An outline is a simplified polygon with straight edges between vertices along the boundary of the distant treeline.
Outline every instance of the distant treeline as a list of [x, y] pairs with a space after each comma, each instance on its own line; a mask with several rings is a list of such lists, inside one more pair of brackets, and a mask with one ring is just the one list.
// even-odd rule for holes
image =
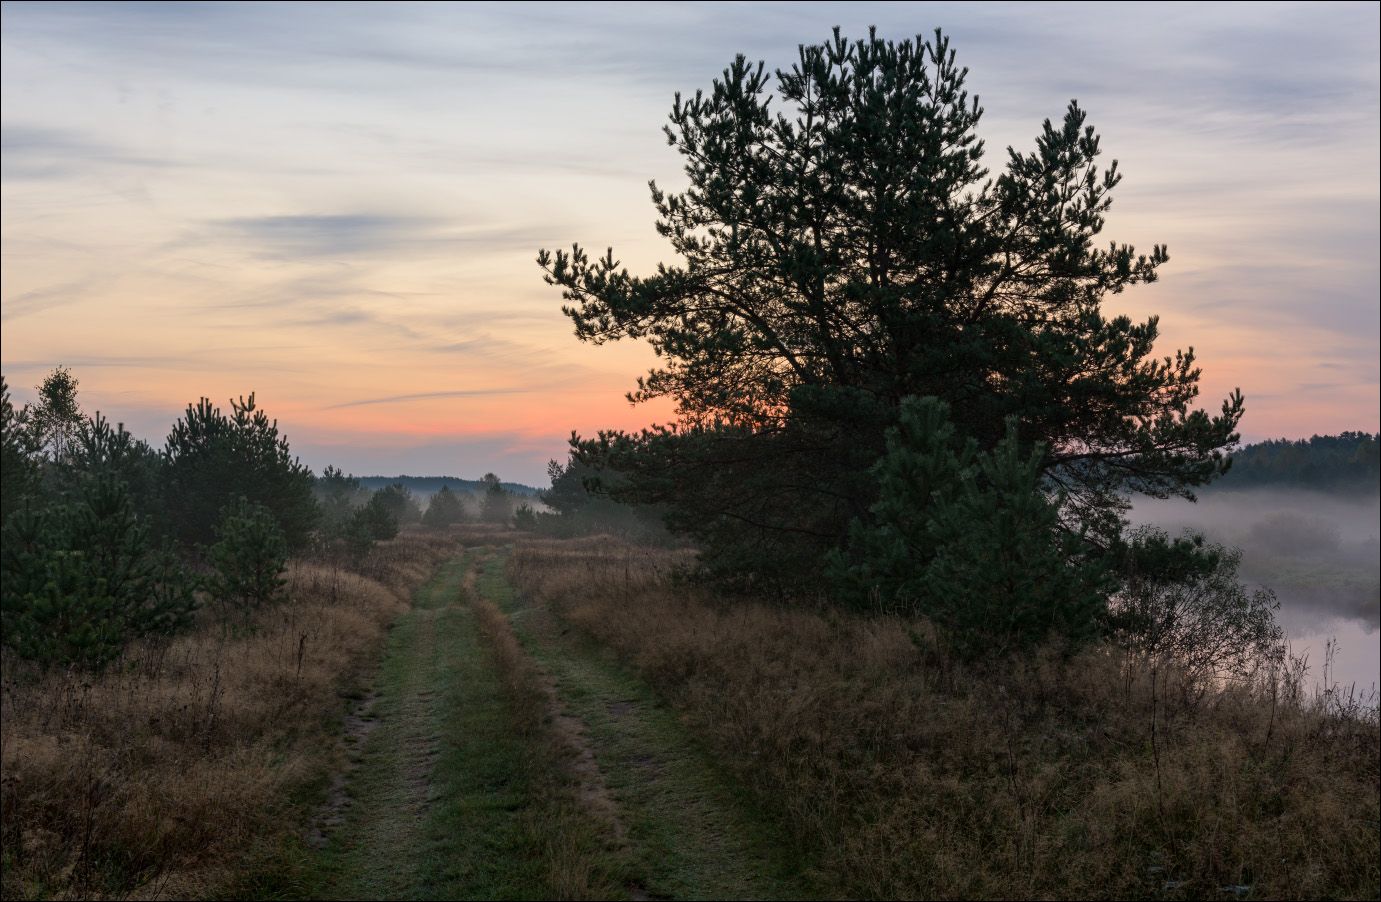
[[1326, 491], [1355, 490], [1361, 488], [1375, 490], [1381, 482], [1381, 436], [1363, 432], [1347, 431], [1335, 436], [1314, 436], [1306, 440], [1275, 439], [1249, 445], [1232, 455], [1232, 467], [1216, 485], [1222, 489], [1234, 489], [1260, 486], [1295, 487]]
[[[394, 484], [400, 484], [415, 494], [422, 496], [429, 496], [436, 493], [445, 485], [452, 491], [483, 495], [489, 485], [482, 480], [471, 480], [445, 476], [413, 476], [404, 475], [395, 477], [377, 476], [366, 476], [356, 477], [363, 489], [378, 490]], [[537, 495], [538, 489], [523, 484], [504, 482], [501, 487], [512, 495], [528, 497]]]

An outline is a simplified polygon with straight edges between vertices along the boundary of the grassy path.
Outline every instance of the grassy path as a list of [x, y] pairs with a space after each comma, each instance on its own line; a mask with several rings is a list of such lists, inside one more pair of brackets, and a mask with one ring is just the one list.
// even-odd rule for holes
[[[498, 899], [579, 897], [678, 898], [800, 898], [804, 894], [782, 840], [751, 812], [694, 744], [672, 712], [659, 706], [647, 688], [589, 644], [565, 634], [541, 611], [524, 609], [503, 577], [503, 553], [492, 550], [470, 554], [443, 567], [393, 629], [371, 709], [357, 716], [360, 756], [342, 795], [338, 821], [313, 859], [304, 889], [314, 898]], [[494, 631], [511, 628], [529, 683], [546, 711], [536, 730], [521, 727], [513, 671], [496, 663]], [[505, 616], [483, 620], [487, 600]]]
[[626, 852], [639, 883], [652, 898], [697, 899], [773, 899], [810, 897], [783, 836], [755, 812], [687, 732], [674, 711], [662, 705], [643, 682], [612, 659], [605, 650], [556, 623], [545, 610], [527, 606], [514, 592], [503, 575], [503, 555], [492, 555], [482, 562], [478, 590], [508, 615], [519, 640], [554, 683], [560, 715], [578, 720], [616, 805], [625, 830]]
[[443, 567], [435, 579], [417, 593], [414, 608], [395, 625], [381, 671], [375, 710], [380, 726], [371, 732], [349, 786], [351, 801], [341, 828], [332, 834], [320, 857], [320, 885], [311, 889], [314, 897], [369, 899], [539, 898], [547, 892], [538, 861], [513, 853], [524, 848], [523, 821], [517, 814], [528, 798], [523, 769], [514, 765], [524, 759], [523, 741], [510, 730], [503, 692], [461, 589], [468, 562], [460, 559]]

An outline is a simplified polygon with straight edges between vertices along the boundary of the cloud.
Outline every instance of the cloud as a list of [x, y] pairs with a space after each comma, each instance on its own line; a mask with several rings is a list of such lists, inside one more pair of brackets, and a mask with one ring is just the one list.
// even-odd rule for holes
[[93, 280], [83, 279], [26, 291], [5, 300], [0, 311], [0, 320], [8, 321], [37, 313], [45, 312], [82, 301], [93, 284]]
[[416, 393], [352, 401], [328, 406], [324, 409], [338, 409], [372, 405], [397, 403], [418, 400], [424, 400], [521, 394], [531, 393], [533, 389], [515, 388], [497, 388], [493, 389], [459, 390]]
[[213, 221], [211, 225], [230, 239], [251, 247], [257, 256], [279, 259], [367, 256], [396, 250], [409, 244], [435, 238], [440, 221], [429, 216], [363, 213], [280, 215], [232, 218]]
[[0, 177], [7, 181], [39, 181], [63, 179], [91, 174], [99, 169], [116, 167], [152, 170], [180, 167], [184, 164], [171, 159], [142, 155], [76, 130], [5, 122], [0, 128]]

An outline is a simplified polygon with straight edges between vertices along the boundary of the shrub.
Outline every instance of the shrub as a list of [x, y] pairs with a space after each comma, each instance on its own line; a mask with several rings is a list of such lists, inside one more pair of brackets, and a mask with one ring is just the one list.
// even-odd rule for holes
[[1081, 539], [1062, 530], [1059, 499], [1049, 499], [1041, 487], [1039, 446], [1023, 452], [1013, 420], [992, 452], [980, 455], [972, 438], [961, 443], [948, 417], [949, 407], [934, 397], [904, 401], [899, 426], [888, 432], [886, 453], [873, 470], [883, 491], [869, 522], [856, 522], [851, 535], [851, 556], [833, 555], [833, 572], [845, 594], [858, 603], [925, 615], [946, 631], [951, 647], [965, 656], [1029, 647], [1053, 634], [1065, 640], [1084, 641], [1095, 637], [1100, 629], [1106, 583], [1103, 566], [1080, 555]]
[[282, 576], [287, 560], [287, 544], [283, 533], [272, 513], [261, 505], [242, 499], [228, 509], [217, 528], [218, 540], [210, 549], [210, 557], [215, 571], [211, 581], [211, 593], [224, 606], [236, 605], [244, 612], [273, 600], [285, 585]]
[[366, 495], [358, 479], [332, 466], [327, 466], [320, 477], [315, 480], [315, 495], [320, 513], [319, 526], [324, 537], [329, 539], [341, 537], [347, 533], [354, 514]]
[[1280, 604], [1269, 590], [1249, 591], [1237, 580], [1241, 551], [1207, 543], [1197, 536], [1175, 538], [1150, 527], [1135, 532], [1124, 553], [1122, 588], [1113, 595], [1110, 616], [1114, 638], [1123, 646], [1161, 664], [1175, 663], [1191, 680], [1201, 686], [1216, 678], [1245, 678], [1262, 665], [1283, 661], [1283, 632], [1275, 618]]
[[133, 638], [170, 634], [187, 623], [195, 606], [191, 581], [169, 552], [156, 549], [122, 482], [108, 476], [85, 479], [76, 500], [44, 511], [20, 510], [5, 522], [3, 538], [3, 642], [19, 655], [47, 666], [56, 664], [99, 669], [119, 655]]
[[527, 503], [520, 503], [516, 509], [513, 516], [514, 526], [518, 529], [525, 531], [536, 531], [538, 524], [537, 515], [533, 508]]

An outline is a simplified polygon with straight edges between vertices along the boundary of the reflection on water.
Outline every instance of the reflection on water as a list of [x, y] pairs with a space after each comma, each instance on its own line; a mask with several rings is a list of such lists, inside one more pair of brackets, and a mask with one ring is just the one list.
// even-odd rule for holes
[[1328, 681], [1345, 687], [1354, 683], [1359, 689], [1376, 688], [1381, 682], [1381, 651], [1378, 646], [1378, 631], [1351, 620], [1336, 620], [1319, 627], [1293, 629], [1287, 625], [1291, 654], [1297, 656], [1307, 655], [1311, 675], [1317, 680], [1321, 680], [1328, 640], [1336, 641], [1335, 653], [1328, 669]]
[[1180, 500], [1137, 499], [1131, 516], [1133, 523], [1157, 525], [1174, 533], [1187, 529], [1203, 533], [1210, 540], [1243, 548], [1242, 575], [1246, 582], [1271, 588], [1280, 602], [1280, 620], [1289, 637], [1292, 655], [1306, 655], [1315, 681], [1322, 680], [1327, 640], [1336, 638], [1337, 648], [1329, 667], [1329, 682], [1366, 688], [1381, 685], [1381, 651], [1378, 647], [1378, 628], [1381, 624], [1381, 550], [1378, 496], [1347, 498], [1295, 490], [1254, 489], [1208, 493], [1195, 504]]

